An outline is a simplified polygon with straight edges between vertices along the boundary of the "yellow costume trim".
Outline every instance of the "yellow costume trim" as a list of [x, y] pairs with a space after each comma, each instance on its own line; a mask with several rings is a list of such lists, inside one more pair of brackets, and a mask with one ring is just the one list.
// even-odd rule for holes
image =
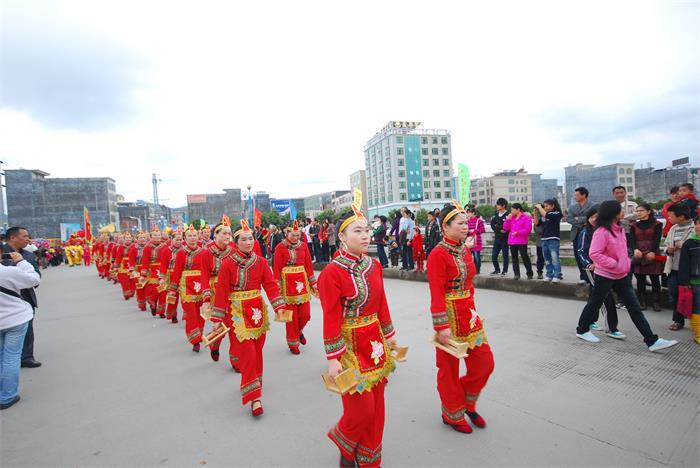
[[[302, 304], [311, 301], [310, 284], [304, 266], [287, 266], [282, 269], [281, 276], [281, 294], [287, 304]], [[287, 274], [294, 274], [296, 273], [304, 273], [305, 288], [307, 292], [302, 295], [293, 295], [291, 296], [287, 294], [288, 288], [286, 277]], [[295, 289], [289, 288], [293, 291]]]
[[239, 341], [259, 338], [269, 330], [269, 326], [268, 309], [263, 299], [262, 303], [262, 324], [256, 328], [247, 328], [243, 315], [243, 303], [248, 300], [258, 298], [262, 296], [260, 289], [256, 290], [239, 291], [231, 293], [229, 297], [231, 303], [230, 314], [231, 312], [235, 334]]
[[[344, 319], [341, 329], [342, 336], [346, 345], [346, 350], [341, 357], [340, 361], [343, 369], [354, 369], [357, 375], [358, 383], [356, 387], [348, 392], [351, 394], [358, 393], [362, 393], [369, 390], [385, 378], [394, 371], [396, 366], [388, 344], [381, 329], [377, 314], [373, 314], [368, 316], [354, 317], [348, 317]], [[353, 331], [359, 328], [369, 327], [370, 326], [378, 327], [384, 350], [384, 362], [381, 368], [364, 373], [360, 371], [360, 364], [354, 349]]]

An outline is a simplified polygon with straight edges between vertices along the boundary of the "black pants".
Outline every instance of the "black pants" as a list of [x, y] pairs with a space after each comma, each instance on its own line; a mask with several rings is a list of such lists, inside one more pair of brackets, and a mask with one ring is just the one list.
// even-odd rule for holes
[[533, 273], [531, 261], [529, 255], [526, 244], [521, 244], [517, 245], [511, 245], [510, 247], [512, 259], [513, 269], [514, 275], [519, 278], [520, 272], [518, 254], [520, 254], [528, 277], [532, 277]]
[[637, 290], [640, 300], [645, 297], [646, 289], [646, 279], [648, 275], [652, 285], [653, 302], [658, 302], [660, 297], [661, 289], [661, 275], [634, 274], [637, 282]]
[[494, 266], [494, 270], [497, 272], [501, 272], [501, 269], [499, 264], [498, 257], [501, 252], [503, 253], [503, 267], [502, 272], [506, 274], [508, 270], [509, 260], [509, 251], [506, 237], [505, 238], [494, 239], [494, 242], [492, 250], [492, 262]]
[[537, 246], [536, 248], [537, 253], [536, 268], [538, 274], [542, 274], [544, 270], [545, 262], [543, 251], [541, 246]]
[[320, 241], [316, 240], [313, 241], [314, 257], [316, 262], [321, 262], [323, 261], [323, 257], [321, 249], [321, 245]]
[[647, 346], [654, 344], [658, 338], [652, 331], [641, 309], [629, 275], [621, 279], [615, 280], [603, 277], [598, 275], [594, 275], [594, 282], [592, 290], [587, 303], [580, 316], [577, 329], [577, 334], [582, 334], [588, 332], [598, 316], [601, 307], [610, 293], [614, 291], [623, 302], [631, 319], [640, 333], [641, 333]]
[[406, 244], [402, 246], [402, 268], [407, 270], [411, 270], [415, 268], [414, 263], [412, 248], [413, 247]]
[[24, 340], [21, 358], [22, 361], [25, 361], [29, 359], [34, 359], [34, 342], [33, 321], [33, 317], [28, 323], [28, 328]]
[[[612, 332], [618, 331], [618, 318], [614, 295], [610, 292], [605, 298], [603, 305], [606, 312], [606, 318], [608, 329]], [[585, 271], [586, 275], [584, 280], [589, 284], [589, 300], [593, 290], [594, 276], [587, 268]], [[597, 311], [594, 322], [597, 322], [599, 315]], [[598, 309], [599, 312], [601, 309]]]
[[329, 259], [330, 253], [328, 241], [324, 241], [321, 245], [322, 256], [324, 262], [329, 262]]
[[310, 255], [313, 261], [320, 261], [314, 257], [314, 246], [312, 242], [307, 243], [307, 244]]

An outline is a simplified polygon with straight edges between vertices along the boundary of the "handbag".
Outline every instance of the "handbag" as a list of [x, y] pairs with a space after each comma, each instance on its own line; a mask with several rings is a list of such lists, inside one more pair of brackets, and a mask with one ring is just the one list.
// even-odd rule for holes
[[692, 314], [693, 300], [693, 292], [691, 287], [686, 285], [679, 285], [678, 288], [678, 297], [676, 305], [676, 311], [682, 315], [686, 318], [690, 318]]

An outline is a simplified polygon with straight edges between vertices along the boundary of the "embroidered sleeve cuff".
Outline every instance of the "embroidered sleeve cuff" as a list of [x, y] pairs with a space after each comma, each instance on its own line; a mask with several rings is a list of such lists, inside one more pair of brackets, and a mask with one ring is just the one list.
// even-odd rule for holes
[[446, 312], [432, 313], [433, 328], [437, 331], [449, 328], [449, 322], [448, 317]]
[[224, 313], [227, 312], [223, 309], [218, 307], [213, 307], [211, 317], [212, 321], [223, 321], [223, 318], [224, 320], [226, 314]]
[[309, 279], [309, 282], [311, 286], [315, 286], [317, 284], [317, 280], [313, 274]]
[[203, 301], [204, 300], [205, 302], [209, 302], [211, 297], [211, 290], [209, 289], [207, 289], [202, 292]]
[[285, 303], [284, 299], [278, 296], [278, 297], [269, 299], [272, 306], [276, 311], [284, 308], [285, 304]]
[[381, 329], [382, 327], [382, 332], [385, 338], [388, 339], [395, 334], [395, 330], [392, 322], [388, 322], [390, 323], [382, 324]]
[[172, 293], [176, 293], [178, 292], [178, 288], [177, 284], [173, 283], [171, 283], [168, 288], [168, 291]]
[[327, 360], [339, 359], [346, 350], [344, 340], [342, 336], [337, 338], [331, 339], [325, 339], [324, 344]]

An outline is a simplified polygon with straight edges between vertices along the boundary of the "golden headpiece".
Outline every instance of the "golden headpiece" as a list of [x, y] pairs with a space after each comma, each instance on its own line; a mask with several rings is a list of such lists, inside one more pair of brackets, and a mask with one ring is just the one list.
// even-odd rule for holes
[[229, 217], [228, 216], [224, 214], [220, 223], [216, 229], [215, 230], [215, 234], [223, 228], [226, 227], [231, 228], [231, 222]]
[[354, 192], [353, 201], [352, 205], [353, 215], [347, 218], [340, 226], [338, 233], [342, 232], [351, 224], [356, 221], [361, 220], [367, 220], [364, 216], [361, 211], [362, 199], [362, 191], [355, 187]]
[[459, 204], [457, 200], [453, 199], [452, 200], [451, 202], [455, 209], [451, 211], [446, 215], [442, 221], [442, 223], [446, 223], [453, 217], [458, 214], [466, 214], [466, 212], [463, 207]]
[[241, 235], [242, 233], [247, 232], [251, 232], [251, 229], [247, 221], [243, 219], [240, 220], [240, 225], [241, 227], [233, 234], [233, 238], [235, 238]]

